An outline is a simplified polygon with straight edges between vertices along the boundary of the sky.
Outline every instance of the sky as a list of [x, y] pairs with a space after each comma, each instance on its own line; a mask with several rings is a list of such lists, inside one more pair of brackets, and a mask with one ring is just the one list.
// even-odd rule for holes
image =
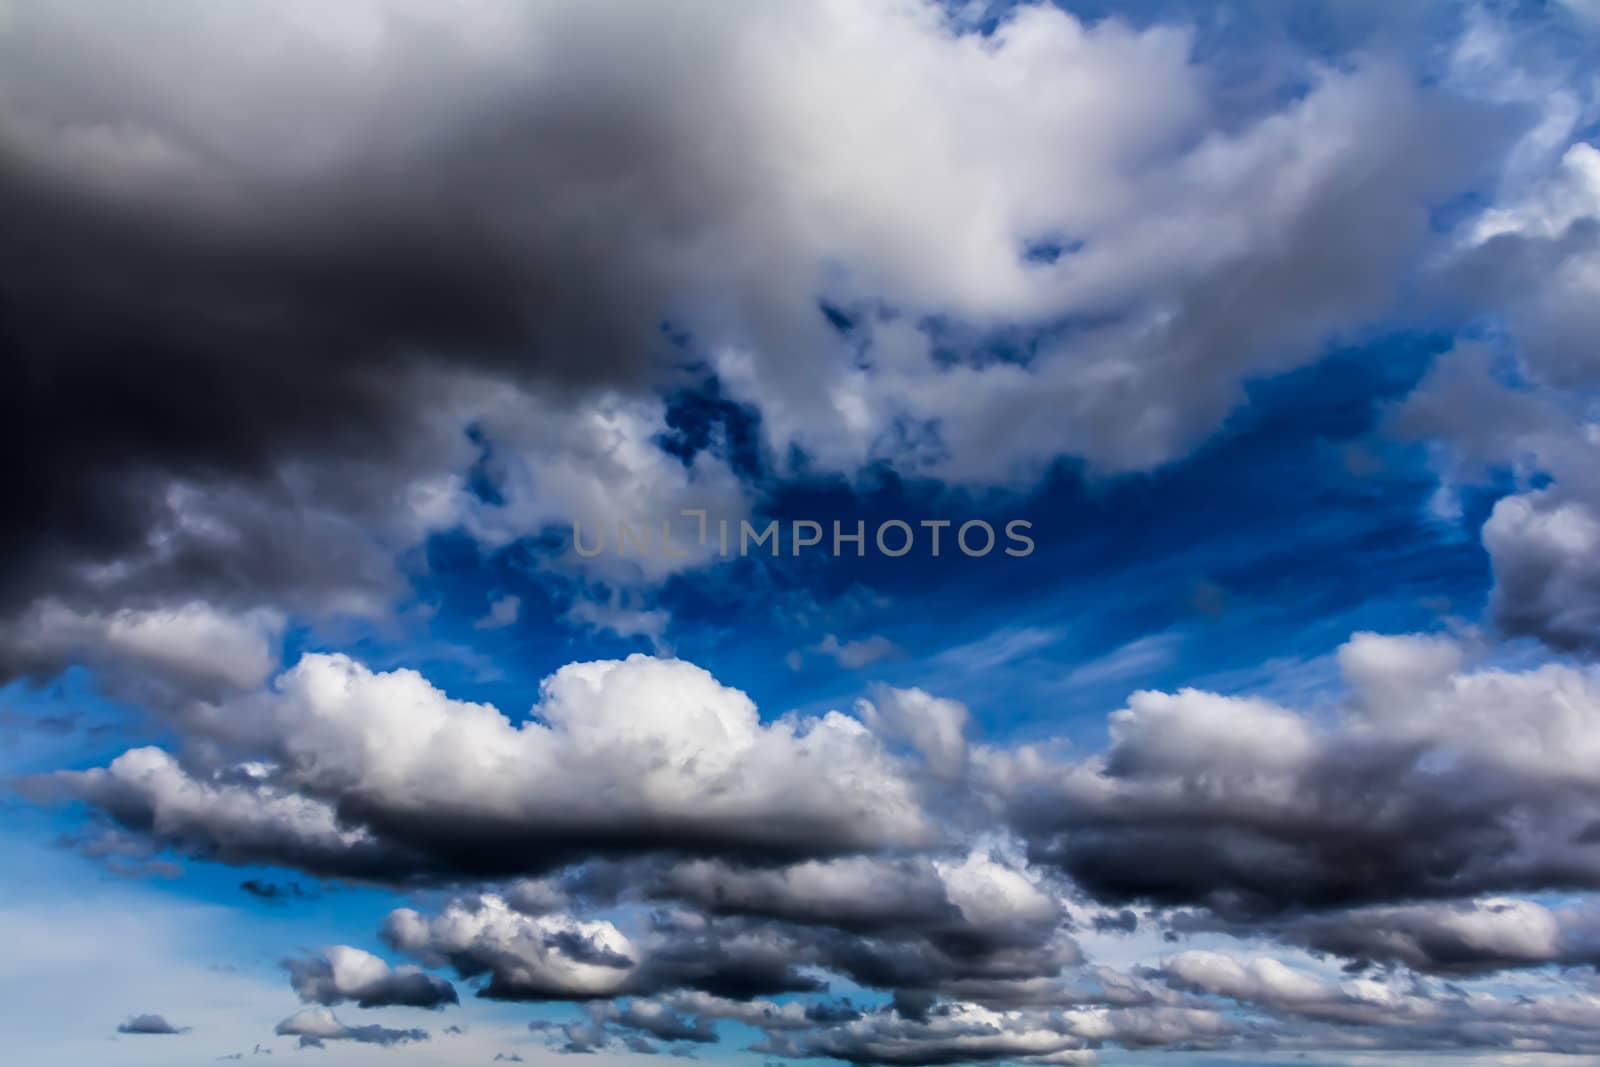
[[672, 1055], [728, 1066], [993, 1064], [1356, 1067], [1600, 1066], [1600, 181], [1600, 7], [1593, 0], [1039, 3], [419, 0], [0, 0], [0, 1005], [0, 1063], [438, 1065], [529, 1063], [640, 1067]]

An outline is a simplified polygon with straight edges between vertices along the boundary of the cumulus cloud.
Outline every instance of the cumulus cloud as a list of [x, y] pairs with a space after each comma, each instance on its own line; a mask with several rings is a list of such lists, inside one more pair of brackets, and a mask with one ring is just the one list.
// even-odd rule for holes
[[1506, 497], [1497, 503], [1483, 529], [1483, 542], [1494, 563], [1496, 582], [1493, 605], [1498, 620], [1511, 632], [1534, 634], [1561, 649], [1592, 649], [1600, 635], [1600, 615], [1594, 607], [1600, 587], [1600, 514], [1589, 500], [1571, 497], [1560, 491], [1538, 491]]
[[[1486, 481], [1494, 471], [1513, 471], [1517, 489], [1497, 502], [1481, 533], [1495, 576], [1490, 616], [1508, 633], [1535, 637], [1558, 649], [1591, 651], [1600, 646], [1600, 621], [1592, 607], [1600, 582], [1593, 549], [1600, 540], [1600, 481], [1595, 474], [1600, 435], [1591, 407], [1600, 372], [1590, 340], [1600, 323], [1595, 311], [1600, 290], [1600, 149], [1582, 140], [1569, 142], [1583, 109], [1565, 88], [1538, 103], [1544, 121], [1514, 158], [1498, 199], [1463, 225], [1442, 270], [1444, 288], [1474, 311], [1489, 307], [1506, 322], [1506, 334], [1494, 351], [1466, 343], [1447, 355], [1405, 403], [1400, 422], [1412, 435], [1434, 439], [1447, 490], [1457, 483]], [[1529, 158], [1551, 157], [1548, 167], [1526, 165]], [[1532, 74], [1519, 83], [1538, 84]]]
[[407, 908], [390, 914], [383, 932], [388, 943], [435, 966], [453, 964], [463, 977], [491, 976], [482, 994], [496, 999], [577, 1000], [623, 993], [640, 962], [640, 950], [609, 920], [584, 921], [565, 915], [528, 915], [515, 911], [500, 896], [486, 895], [470, 901], [457, 901], [432, 919]]
[[167, 1021], [164, 1016], [156, 1014], [141, 1014], [131, 1017], [116, 1028], [118, 1033], [129, 1035], [176, 1035], [189, 1032], [189, 1027], [179, 1027]]
[[1593, 888], [1600, 884], [1600, 858], [1591, 845], [1600, 799], [1590, 751], [1600, 730], [1600, 680], [1587, 668], [1548, 665], [1523, 672], [1469, 666], [1467, 649], [1449, 638], [1359, 635], [1339, 650], [1339, 664], [1349, 690], [1341, 720], [1329, 727], [1269, 701], [1194, 691], [1136, 693], [1110, 720], [1111, 746], [1103, 756], [1063, 762], [1038, 749], [984, 753], [982, 771], [1007, 798], [1013, 819], [1033, 837], [1035, 857], [1057, 863], [1087, 890], [1109, 901], [1142, 899], [1164, 904], [1199, 903], [1228, 914], [1258, 914], [1293, 908], [1347, 906], [1409, 898], [1459, 898], [1521, 890]]
[[921, 689], [892, 687], [880, 684], [871, 688], [871, 699], [858, 702], [857, 709], [863, 720], [885, 738], [906, 740], [918, 751], [932, 771], [946, 777], [959, 777], [966, 764], [968, 745], [965, 734], [970, 717], [969, 710], [959, 702], [933, 696]]
[[922, 812], [917, 784], [862, 723], [840, 713], [763, 724], [749, 698], [688, 663], [636, 655], [624, 661], [569, 664], [545, 681], [531, 720], [515, 725], [493, 707], [452, 700], [413, 671], [376, 673], [342, 655], [307, 655], [264, 693], [202, 720], [251, 762], [192, 768], [161, 749], [134, 749], [102, 768], [33, 780], [32, 790], [86, 799], [123, 826], [183, 851], [229, 861], [283, 863], [316, 873], [398, 880], [539, 872], [586, 856], [661, 851], [780, 856], [825, 854], [932, 842], [939, 831]]
[[379, 957], [349, 946], [331, 946], [317, 956], [287, 959], [283, 963], [295, 992], [305, 1002], [328, 1006], [354, 1001], [361, 1008], [400, 1006], [436, 1009], [459, 1002], [456, 991], [448, 981], [425, 973], [414, 967], [393, 968]]

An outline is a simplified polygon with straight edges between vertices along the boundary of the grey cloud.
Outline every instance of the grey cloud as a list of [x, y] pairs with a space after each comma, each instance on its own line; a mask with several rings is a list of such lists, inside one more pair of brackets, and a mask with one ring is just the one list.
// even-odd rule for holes
[[401, 1006], [435, 1009], [460, 1002], [454, 987], [447, 981], [413, 968], [394, 969], [376, 956], [348, 946], [333, 946], [318, 956], [286, 959], [283, 963], [295, 992], [304, 1002], [330, 1006], [352, 1001], [362, 1008]]
[[[391, 944], [429, 965], [452, 965], [464, 980], [487, 975], [482, 995], [503, 999], [579, 999], [665, 996], [658, 1010], [685, 1015], [723, 1017], [765, 1026], [814, 1025], [825, 1017], [779, 1011], [750, 999], [785, 992], [814, 992], [822, 986], [807, 970], [838, 974], [866, 987], [977, 999], [988, 1004], [1041, 1003], [1060, 990], [1059, 976], [1083, 958], [1067, 929], [1056, 886], [1012, 865], [978, 851], [931, 862], [860, 857], [768, 868], [704, 861], [633, 868], [631, 890], [606, 904], [655, 902], [651, 923], [643, 933], [626, 935], [610, 921], [586, 917], [578, 896], [567, 899], [564, 909], [518, 907], [513, 896], [482, 895], [460, 899], [432, 917], [404, 909], [391, 915], [384, 934]], [[854, 1017], [854, 1009], [838, 1005], [839, 1017]]]
[[243, 880], [239, 886], [242, 891], [258, 899], [272, 903], [304, 899], [308, 894], [297, 881], [278, 882], [257, 878]]
[[1013, 819], [1033, 840], [1034, 859], [1059, 865], [1082, 887], [1107, 902], [1142, 900], [1165, 905], [1200, 904], [1236, 918], [1420, 898], [1463, 898], [1503, 892], [1600, 888], [1600, 857], [1584, 833], [1600, 814], [1600, 783], [1584, 764], [1590, 717], [1600, 721], [1600, 692], [1588, 671], [1552, 666], [1523, 673], [1469, 668], [1465, 649], [1446, 638], [1356, 636], [1339, 654], [1350, 691], [1342, 719], [1330, 730], [1271, 702], [1184, 690], [1174, 694], [1142, 692], [1111, 718], [1112, 744], [1105, 756], [1076, 763], [1035, 762], [1028, 754], [987, 753], [984, 771], [1008, 799]]
[[613, 1002], [591, 1007], [591, 1015], [598, 1020], [623, 1029], [641, 1032], [661, 1041], [669, 1042], [714, 1043], [718, 1038], [711, 1021], [703, 1017], [690, 1017], [678, 1014], [669, 1007], [648, 1001], [635, 999], [620, 1007]]
[[303, 1010], [277, 1024], [275, 1031], [278, 1035], [298, 1037], [300, 1048], [320, 1048], [328, 1041], [343, 1041], [387, 1047], [429, 1040], [429, 1032], [421, 1029], [396, 1029], [373, 1024], [347, 1027], [327, 1008], [316, 1007]]
[[[1222, 136], [1204, 135], [1220, 108], [1185, 30], [1080, 22], [1053, 7], [1021, 6], [979, 47], [939, 5], [769, 7], [485, 4], [446, 20], [422, 3], [352, 4], [341, 20], [304, 17], [302, 5], [127, 2], [91, 20], [43, 0], [10, 4], [0, 39], [0, 289], [5, 515], [0, 605], [14, 614], [48, 597], [87, 615], [200, 600], [231, 611], [380, 612], [402, 586], [391, 557], [418, 537], [417, 493], [469, 467], [468, 400], [511, 387], [567, 410], [671, 381], [684, 355], [661, 337], [663, 321], [684, 328], [733, 396], [755, 404], [774, 456], [799, 443], [823, 467], [851, 473], [877, 460], [955, 480], [1008, 482], [1064, 453], [1112, 471], [1164, 463], [1209, 433], [1238, 399], [1238, 380], [1311, 360], [1328, 338], [1386, 307], [1396, 280], [1428, 241], [1427, 208], [1449, 192], [1455, 162], [1499, 150], [1498, 124], [1379, 62], [1316, 77], [1307, 95]], [[819, 296], [970, 322], [1097, 323], [1071, 351], [1041, 350], [1040, 368], [942, 365], [875, 325], [866, 375], [817, 310]], [[1021, 254], [1044, 231], [1083, 234], [1083, 251], [1045, 268]], [[866, 421], [846, 427], [832, 398], [860, 384]], [[6, 651], [0, 671], [48, 670], [57, 660]], [[854, 662], [882, 650], [843, 645], [835, 652]], [[796, 86], [834, 85], [851, 106]]]
[[168, 1021], [164, 1016], [156, 1014], [141, 1014], [131, 1017], [116, 1028], [118, 1033], [129, 1035], [176, 1035], [188, 1033], [190, 1028], [176, 1026]]
[[1122, 909], [1116, 912], [1104, 912], [1096, 914], [1092, 920], [1093, 928], [1098, 932], [1107, 933], [1114, 932], [1127, 933], [1131, 934], [1137, 931], [1139, 923], [1137, 914], [1130, 909]]
[[1172, 917], [1172, 927], [1185, 934], [1219, 931], [1246, 938], [1270, 937], [1277, 942], [1343, 958], [1348, 971], [1357, 972], [1374, 965], [1401, 966], [1426, 974], [1470, 977], [1503, 971], [1547, 967], [1594, 967], [1600, 964], [1600, 917], [1588, 903], [1551, 909], [1533, 901], [1513, 898], [1492, 898], [1481, 900], [1374, 907], [1299, 916], [1256, 924], [1231, 924], [1203, 914], [1185, 913]]
[[1553, 991], [1537, 997], [1470, 991], [1404, 974], [1332, 982], [1265, 956], [1237, 957], [1221, 953], [1191, 951], [1167, 959], [1147, 973], [1180, 989], [1229, 1001], [1258, 1013], [1258, 1039], [1283, 1048], [1426, 1050], [1494, 1049], [1592, 1056], [1600, 1045], [1600, 1013], [1588, 995]]

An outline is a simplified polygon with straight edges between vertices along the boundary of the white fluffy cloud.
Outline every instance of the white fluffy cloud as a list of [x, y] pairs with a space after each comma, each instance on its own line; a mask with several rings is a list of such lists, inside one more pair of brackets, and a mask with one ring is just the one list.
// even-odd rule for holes
[[531, 720], [515, 725], [494, 707], [452, 700], [412, 670], [376, 673], [343, 655], [310, 654], [276, 679], [270, 692], [209, 709], [188, 721], [226, 751], [257, 759], [253, 763], [186, 766], [159, 749], [134, 750], [104, 769], [57, 774], [51, 786], [95, 800], [126, 825], [149, 827], [169, 845], [228, 858], [300, 863], [326, 872], [392, 876], [528, 871], [557, 866], [576, 855], [663, 849], [764, 854], [825, 853], [931, 843], [939, 831], [923, 814], [915, 780], [862, 723], [840, 713], [763, 723], [749, 698], [688, 663], [636, 655], [627, 660], [570, 664], [545, 680]]
[[457, 994], [449, 982], [422, 972], [419, 968], [405, 966], [394, 968], [377, 956], [352, 946], [334, 945], [313, 957], [285, 960], [284, 965], [290, 976], [292, 986], [303, 1001], [328, 1006], [352, 1001], [362, 1008], [401, 1006], [436, 1008], [457, 1002]]
[[515, 911], [501, 897], [486, 895], [468, 904], [456, 901], [436, 916], [425, 917], [407, 908], [390, 914], [383, 932], [392, 945], [438, 966], [457, 961], [468, 975], [490, 970], [495, 977], [491, 992], [513, 993], [531, 999], [585, 999], [622, 993], [642, 959], [641, 951], [611, 921], [582, 920], [565, 915], [528, 915]]

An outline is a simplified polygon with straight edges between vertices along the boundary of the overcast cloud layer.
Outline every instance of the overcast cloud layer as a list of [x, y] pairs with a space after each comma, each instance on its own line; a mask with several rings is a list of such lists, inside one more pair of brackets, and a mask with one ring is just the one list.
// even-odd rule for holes
[[[0, 895], [0, 998], [27, 1009], [17, 1045], [39, 1061], [193, 1064], [313, 1050], [330, 1063], [532, 1062], [558, 1054], [897, 1065], [976, 1063], [1581, 1063], [1600, 1056], [1600, 356], [1599, 13], [1589, 5], [1338, 5], [1312, 16], [1265, 4], [1046, 5], [411, 2], [0, 1], [0, 707], [8, 869], [39, 868]], [[1032, 559], [818, 552], [728, 560], [715, 523], [1028, 517]], [[654, 531], [667, 521], [683, 552], [581, 552], [572, 524]]]

